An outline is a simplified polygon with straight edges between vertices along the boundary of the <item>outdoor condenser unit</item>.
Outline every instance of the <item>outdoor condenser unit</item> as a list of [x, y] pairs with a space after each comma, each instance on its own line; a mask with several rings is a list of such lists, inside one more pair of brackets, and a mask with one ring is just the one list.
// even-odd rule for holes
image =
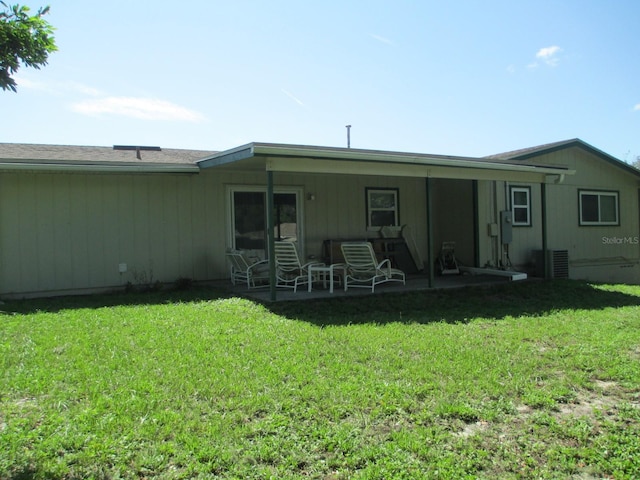
[[[569, 278], [569, 261], [568, 250], [547, 250], [547, 270], [551, 278]], [[542, 267], [543, 263], [543, 250], [534, 250], [534, 256], [535, 272], [536, 276], [541, 277], [545, 275]]]

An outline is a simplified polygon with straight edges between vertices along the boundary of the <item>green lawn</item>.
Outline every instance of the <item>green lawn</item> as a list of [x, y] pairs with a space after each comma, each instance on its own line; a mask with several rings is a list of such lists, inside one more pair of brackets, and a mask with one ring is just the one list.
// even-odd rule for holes
[[0, 479], [155, 478], [319, 478], [323, 479], [464, 478], [640, 478], [640, 287], [557, 281], [516, 283], [494, 287], [370, 296], [264, 305], [206, 290], [6, 302], [0, 320]]

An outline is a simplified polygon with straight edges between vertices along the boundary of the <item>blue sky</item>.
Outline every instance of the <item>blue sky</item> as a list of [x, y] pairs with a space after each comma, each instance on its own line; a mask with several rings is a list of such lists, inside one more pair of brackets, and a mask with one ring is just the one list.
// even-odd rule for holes
[[0, 141], [81, 145], [156, 145], [164, 147], [222, 150], [254, 141], [346, 147], [346, 124], [351, 124], [351, 147], [455, 155], [481, 156], [577, 137], [620, 159], [631, 162], [640, 154], [640, 1], [635, 0], [435, 1], [265, 1], [113, 1], [60, 0], [38, 3], [19, 1], [35, 10], [48, 2], [59, 49], [42, 70], [22, 68], [17, 75], [18, 94], [0, 91]]

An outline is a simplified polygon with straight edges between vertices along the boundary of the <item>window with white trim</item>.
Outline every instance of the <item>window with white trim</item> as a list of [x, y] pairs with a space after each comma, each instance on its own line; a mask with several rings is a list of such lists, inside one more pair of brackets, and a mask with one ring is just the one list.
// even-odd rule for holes
[[604, 225], [619, 225], [619, 193], [614, 191], [601, 191], [579, 190], [579, 223], [581, 226]]
[[367, 224], [367, 228], [389, 226], [399, 226], [398, 188], [366, 188]]
[[531, 226], [531, 191], [530, 187], [510, 186], [510, 196], [512, 215], [512, 226]]

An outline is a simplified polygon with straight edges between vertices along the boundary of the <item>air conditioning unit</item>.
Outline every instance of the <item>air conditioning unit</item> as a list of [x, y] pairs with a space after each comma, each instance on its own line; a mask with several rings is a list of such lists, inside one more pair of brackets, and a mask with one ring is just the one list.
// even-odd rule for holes
[[[547, 250], [547, 271], [551, 278], [569, 278], [569, 261], [568, 250]], [[544, 277], [543, 262], [543, 250], [533, 250], [534, 257], [535, 275], [539, 277]]]

